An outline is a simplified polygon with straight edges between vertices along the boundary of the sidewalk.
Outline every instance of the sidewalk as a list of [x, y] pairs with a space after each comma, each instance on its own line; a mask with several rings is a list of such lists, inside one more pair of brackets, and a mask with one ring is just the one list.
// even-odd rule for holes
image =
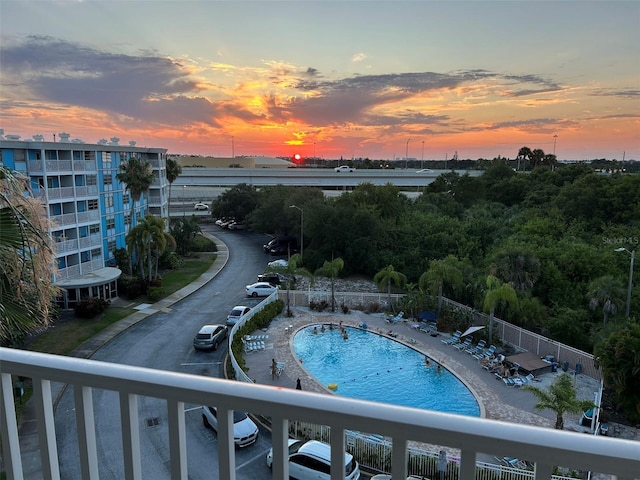
[[[80, 345], [69, 355], [78, 358], [90, 358], [96, 351], [133, 325], [160, 311], [166, 311], [170, 306], [186, 297], [208, 283], [223, 269], [229, 258], [228, 246], [211, 234], [203, 233], [217, 245], [216, 259], [208, 270], [192, 283], [163, 299], [153, 304], [130, 302], [120, 299], [116, 300], [115, 305], [133, 307], [138, 311], [105, 329]], [[29, 400], [24, 408], [22, 418], [18, 430], [20, 440], [24, 479], [40, 479], [44, 478], [42, 474], [39, 441], [34, 402]], [[51, 386], [55, 409], [60, 397], [64, 392], [66, 385], [53, 382]]]

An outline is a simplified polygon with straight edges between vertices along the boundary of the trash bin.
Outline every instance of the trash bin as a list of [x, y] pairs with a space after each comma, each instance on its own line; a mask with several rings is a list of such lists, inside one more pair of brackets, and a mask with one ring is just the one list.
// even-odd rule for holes
[[556, 373], [557, 371], [558, 366], [557, 362], [552, 362], [551, 367], [551, 372]]
[[568, 361], [564, 361], [562, 364], [562, 369], [565, 373], [566, 372], [568, 371], [569, 363]]
[[577, 362], [575, 370], [575, 374], [577, 375], [582, 373], [582, 364]]

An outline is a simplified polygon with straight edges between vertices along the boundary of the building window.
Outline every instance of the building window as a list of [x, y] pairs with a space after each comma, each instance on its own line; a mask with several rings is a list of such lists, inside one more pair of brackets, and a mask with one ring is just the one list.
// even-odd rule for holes
[[105, 198], [105, 207], [108, 208], [113, 207], [114, 205], [114, 200], [112, 195], [106, 195]]
[[87, 175], [86, 178], [87, 186], [93, 186], [97, 185], [97, 176], [95, 175]]
[[101, 250], [102, 249], [99, 248], [91, 250], [91, 255], [92, 259], [96, 259], [101, 257]]
[[80, 259], [81, 263], [86, 263], [90, 261], [90, 252], [88, 251], [84, 251], [80, 253]]
[[103, 178], [104, 180], [104, 185], [111, 185], [113, 182], [112, 175], [111, 177], [111, 172], [106, 173], [105, 171]]
[[116, 249], [116, 241], [114, 240], [110, 240], [109, 242], [108, 240], [107, 246], [109, 253], [112, 254]]
[[108, 218], [106, 221], [106, 228], [109, 229], [114, 229], [115, 227], [115, 219], [113, 218]]
[[124, 195], [123, 193], [123, 204], [128, 204], [130, 200], [130, 196], [129, 193], [125, 193]]
[[126, 226], [130, 226], [131, 224], [131, 216], [130, 214], [126, 214], [124, 218], [125, 227]]
[[90, 235], [99, 234], [100, 230], [100, 228], [99, 224], [94, 224], [89, 226], [89, 233]]

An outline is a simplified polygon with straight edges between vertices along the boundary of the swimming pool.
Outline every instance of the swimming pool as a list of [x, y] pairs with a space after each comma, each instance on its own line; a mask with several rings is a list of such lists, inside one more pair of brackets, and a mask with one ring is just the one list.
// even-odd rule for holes
[[314, 334], [312, 325], [297, 331], [291, 344], [295, 353], [302, 361], [304, 368], [323, 385], [336, 384], [335, 392], [342, 396], [470, 416], [480, 416], [480, 408], [474, 396], [460, 380], [444, 367], [439, 372], [434, 361], [430, 367], [425, 366], [425, 355], [399, 342], [369, 331], [346, 327], [348, 339], [344, 340], [338, 328]]

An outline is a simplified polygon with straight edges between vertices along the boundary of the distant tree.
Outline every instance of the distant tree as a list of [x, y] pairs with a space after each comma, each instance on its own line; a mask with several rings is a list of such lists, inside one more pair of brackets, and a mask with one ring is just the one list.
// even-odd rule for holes
[[322, 267], [316, 270], [314, 274], [330, 278], [331, 282], [332, 312], [335, 312], [335, 280], [343, 269], [344, 267], [344, 262], [342, 258], [338, 257], [333, 259], [330, 261], [325, 261]]
[[166, 163], [166, 176], [169, 183], [169, 188], [168, 203], [170, 209], [171, 203], [171, 190], [173, 182], [179, 177], [182, 172], [182, 167], [175, 159], [171, 158], [167, 158]]
[[484, 310], [489, 312], [489, 342], [491, 343], [492, 339], [494, 315], [497, 307], [501, 305], [507, 305], [515, 309], [518, 305], [518, 299], [515, 290], [508, 283], [502, 283], [499, 279], [492, 275], [488, 275], [486, 281], [487, 290], [486, 291], [484, 301]]
[[388, 265], [388, 266], [376, 273], [373, 279], [376, 284], [381, 288], [386, 288], [388, 295], [388, 303], [391, 307], [391, 287], [392, 283], [400, 287], [404, 286], [406, 284], [407, 278], [403, 273], [396, 271], [392, 265]]
[[595, 346], [595, 356], [602, 370], [606, 386], [613, 390], [617, 405], [623, 408], [632, 420], [636, 422], [640, 422], [640, 325], [632, 321], [628, 321], [621, 325], [602, 342]]
[[[518, 165], [520, 165], [521, 160], [523, 165], [523, 170], [526, 170], [527, 164], [527, 162], [531, 159], [532, 153], [532, 152], [530, 148], [525, 146], [525, 147], [520, 148], [517, 158], [518, 162]], [[516, 169], [520, 170], [520, 167]]]
[[556, 415], [555, 429], [563, 430], [564, 424], [564, 419], [563, 417], [565, 413], [581, 413], [595, 406], [590, 400], [578, 400], [576, 390], [573, 384], [573, 379], [566, 373], [562, 373], [556, 379], [553, 384], [550, 385], [548, 390], [544, 390], [538, 387], [526, 385], [523, 388], [533, 393], [539, 401], [534, 407], [537, 411], [546, 409], [554, 411]]
[[241, 223], [244, 223], [246, 218], [251, 212], [255, 210], [258, 205], [260, 195], [254, 186], [242, 183], [234, 186], [228, 189], [216, 198], [212, 205], [212, 215], [217, 218], [232, 218]]
[[513, 247], [501, 251], [496, 258], [497, 270], [497, 274], [517, 291], [522, 292], [532, 289], [540, 275], [540, 262], [538, 258], [531, 253], [521, 248]]
[[301, 275], [308, 278], [313, 286], [314, 280], [314, 275], [310, 271], [303, 267], [303, 260], [301, 254], [295, 254], [289, 258], [286, 265], [278, 264], [268, 266], [265, 272], [274, 272], [282, 274], [287, 277], [286, 285], [287, 291], [287, 315], [291, 316], [290, 302], [289, 295], [292, 281], [290, 280], [296, 275]]
[[532, 169], [536, 169], [538, 167], [543, 165], [543, 163], [545, 155], [544, 151], [540, 149], [535, 149], [531, 152], [530, 157], [530, 161], [531, 167]]
[[17, 177], [5, 167], [0, 166], [0, 345], [11, 345], [17, 343], [26, 333], [49, 324], [53, 302], [60, 290], [51, 283], [51, 272], [56, 270], [55, 259], [52, 249], [48, 219], [42, 204], [31, 195], [27, 177]]
[[624, 294], [624, 288], [620, 280], [610, 275], [606, 275], [598, 278], [590, 282], [587, 297], [589, 301], [589, 306], [593, 311], [602, 307], [603, 317], [603, 322], [606, 326], [608, 320], [609, 314], [616, 314], [619, 305], [625, 304], [622, 299]]
[[434, 260], [430, 262], [429, 270], [421, 275], [418, 283], [421, 290], [426, 290], [433, 296], [437, 295], [438, 299], [438, 314], [440, 313], [442, 304], [443, 286], [446, 284], [454, 288], [463, 285], [463, 277], [459, 261], [454, 255], [449, 255], [442, 260]]
[[201, 233], [201, 229], [196, 218], [193, 214], [191, 217], [183, 217], [176, 220], [170, 230], [171, 234], [175, 240], [177, 247], [178, 253], [184, 256], [191, 252], [194, 239], [198, 233]]

